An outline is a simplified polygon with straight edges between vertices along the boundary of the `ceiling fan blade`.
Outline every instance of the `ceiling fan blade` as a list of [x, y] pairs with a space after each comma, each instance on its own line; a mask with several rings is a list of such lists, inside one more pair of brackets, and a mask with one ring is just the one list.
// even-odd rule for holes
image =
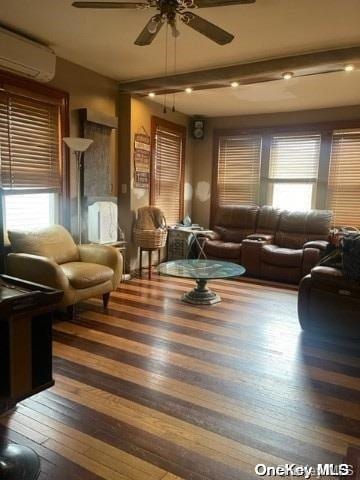
[[164, 22], [161, 15], [154, 15], [149, 21], [139, 35], [134, 43], [140, 46], [150, 45], [160, 30]]
[[226, 6], [237, 5], [248, 4], [252, 4], [256, 2], [256, 0], [194, 0], [194, 6], [198, 8], [206, 8], [215, 7]]
[[103, 9], [113, 9], [132, 8], [136, 9], [137, 8], [144, 8], [149, 6], [149, 3], [139, 2], [135, 3], [129, 2], [108, 2], [86, 1], [76, 1], [71, 5], [77, 8]]
[[208, 21], [191, 12], [186, 12], [180, 16], [184, 23], [198, 32], [204, 35], [218, 44], [223, 45], [231, 42], [234, 38], [234, 36], [219, 27]]

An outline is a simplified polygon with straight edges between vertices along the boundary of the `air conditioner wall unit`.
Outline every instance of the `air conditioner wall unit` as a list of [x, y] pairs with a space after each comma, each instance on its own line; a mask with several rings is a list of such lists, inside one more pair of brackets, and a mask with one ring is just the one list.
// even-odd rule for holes
[[90, 242], [103, 244], [116, 242], [118, 233], [118, 209], [115, 203], [108, 201], [98, 201], [88, 207], [88, 239]]
[[0, 27], [0, 68], [23, 76], [29, 77], [41, 82], [49, 82], [54, 78], [56, 65], [56, 55], [50, 48], [33, 41]]

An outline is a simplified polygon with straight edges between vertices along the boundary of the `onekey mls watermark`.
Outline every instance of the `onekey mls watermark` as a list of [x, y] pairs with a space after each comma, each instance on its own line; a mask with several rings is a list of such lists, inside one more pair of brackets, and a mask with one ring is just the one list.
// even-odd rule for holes
[[257, 464], [255, 467], [255, 472], [257, 476], [262, 477], [301, 477], [307, 480], [312, 478], [316, 479], [320, 479], [324, 477], [344, 477], [353, 475], [354, 469], [352, 465], [344, 463], [345, 464], [328, 464], [306, 465], [288, 464], [273, 466], [268, 466], [264, 464]]

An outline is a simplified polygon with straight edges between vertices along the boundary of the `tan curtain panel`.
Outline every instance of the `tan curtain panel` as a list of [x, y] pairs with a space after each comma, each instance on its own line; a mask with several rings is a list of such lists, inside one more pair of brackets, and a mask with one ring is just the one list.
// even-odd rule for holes
[[0, 162], [0, 183], [2, 188], [11, 189], [29, 188], [34, 189], [60, 189], [61, 183], [60, 158], [60, 130], [59, 126], [60, 116], [59, 106], [53, 103], [48, 103], [3, 91], [0, 91]]
[[182, 166], [183, 144], [183, 136], [179, 133], [170, 131], [158, 125], [156, 129], [153, 169], [153, 203], [163, 211], [168, 225], [174, 224], [179, 222], [182, 210]]
[[255, 135], [245, 136], [225, 137], [219, 138], [218, 163], [217, 188], [217, 199], [218, 205], [255, 204], [258, 202], [258, 193], [260, 178], [261, 144], [262, 143], [261, 136]]
[[334, 222], [335, 226], [351, 226], [360, 227], [360, 130], [348, 132], [335, 132], [333, 136], [330, 165], [328, 195], [328, 206], [334, 213]]

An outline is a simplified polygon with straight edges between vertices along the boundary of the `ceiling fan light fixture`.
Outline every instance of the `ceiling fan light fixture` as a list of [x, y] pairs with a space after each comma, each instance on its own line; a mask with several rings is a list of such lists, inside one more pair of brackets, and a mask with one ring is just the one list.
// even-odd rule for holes
[[345, 64], [344, 70], [347, 72], [351, 72], [355, 70], [355, 66], [352, 64], [347, 64], [346, 66]]
[[230, 86], [233, 88], [235, 88], [239, 86], [239, 82], [235, 81], [234, 81], [230, 83]]
[[282, 79], [288, 80], [292, 79], [294, 75], [294, 73], [292, 72], [286, 72], [284, 73], [283, 73], [282, 77], [284, 78]]
[[193, 90], [191, 87], [187, 87], [185, 90], [185, 91], [187, 94], [191, 94]]
[[147, 29], [150, 34], [154, 34], [157, 32], [158, 28], [160, 22], [158, 18], [154, 17], [153, 17], [149, 23], [148, 22]]

